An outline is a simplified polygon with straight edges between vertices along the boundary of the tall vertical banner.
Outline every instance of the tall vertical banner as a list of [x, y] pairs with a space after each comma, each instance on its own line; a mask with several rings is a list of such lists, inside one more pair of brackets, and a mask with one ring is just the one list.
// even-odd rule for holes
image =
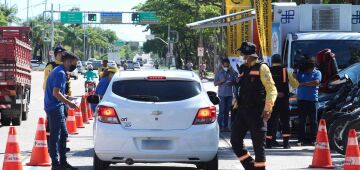
[[270, 55], [271, 57], [271, 51], [272, 45], [271, 47], [272, 37], [272, 5], [272, 1], [270, 0], [255, 0], [256, 21], [257, 21], [260, 43], [262, 55], [264, 56], [264, 61], [268, 62]]
[[[236, 50], [240, 47], [242, 42], [245, 41], [251, 41], [252, 39], [251, 21], [247, 21], [242, 23], [230, 26], [227, 26], [227, 51], [226, 53], [228, 57], [237, 57], [240, 55], [239, 54]], [[251, 1], [249, 0], [226, 0], [226, 14], [230, 14], [239, 12], [251, 9], [252, 8]], [[241, 15], [235, 16], [226, 20], [228, 21], [226, 22], [232, 22], [230, 21], [245, 17], [250, 14], [245, 14]]]

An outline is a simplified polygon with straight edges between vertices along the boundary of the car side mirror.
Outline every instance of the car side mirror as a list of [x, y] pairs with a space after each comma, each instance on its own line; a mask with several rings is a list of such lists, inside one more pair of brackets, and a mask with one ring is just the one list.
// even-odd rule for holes
[[208, 91], [207, 93], [210, 100], [214, 105], [218, 105], [220, 102], [220, 100], [218, 96], [217, 98], [217, 93], [212, 91]]
[[91, 95], [87, 97], [87, 102], [93, 104], [98, 104], [100, 101], [100, 97], [97, 95]]

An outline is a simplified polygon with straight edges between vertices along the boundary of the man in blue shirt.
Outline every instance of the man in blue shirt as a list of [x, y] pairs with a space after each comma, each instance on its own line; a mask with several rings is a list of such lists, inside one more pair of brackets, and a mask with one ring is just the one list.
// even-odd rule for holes
[[228, 58], [224, 58], [222, 61], [222, 68], [219, 69], [216, 74], [214, 84], [215, 86], [219, 86], [218, 89], [218, 95], [220, 99], [218, 121], [220, 128], [221, 131], [230, 131], [229, 126], [228, 128], [229, 112], [230, 112], [234, 93], [233, 91], [233, 87], [236, 81], [236, 73], [230, 66], [230, 62]]
[[[44, 102], [44, 109], [47, 115], [49, 123], [50, 131], [49, 148], [49, 152], [52, 162], [52, 170], [77, 169], [73, 167], [67, 162], [66, 153], [66, 140], [68, 136], [66, 125], [65, 115], [64, 110], [65, 105], [67, 105], [71, 108], [79, 108], [73, 103], [66, 98], [65, 91], [67, 79], [66, 76], [66, 72], [71, 72], [76, 69], [77, 61], [80, 59], [73, 54], [67, 53], [62, 58], [62, 63], [51, 72], [47, 80], [45, 91]], [[59, 153], [60, 159], [57, 158]]]
[[299, 82], [299, 86], [297, 92], [298, 110], [300, 121], [298, 136], [299, 142], [302, 145], [306, 143], [306, 120], [309, 116], [310, 126], [310, 144], [314, 143], [316, 139], [317, 129], [317, 113], [318, 91], [319, 87], [322, 77], [321, 72], [315, 69], [315, 58], [313, 57], [305, 56], [304, 59], [305, 62], [299, 67], [299, 71], [297, 75], [297, 78]]

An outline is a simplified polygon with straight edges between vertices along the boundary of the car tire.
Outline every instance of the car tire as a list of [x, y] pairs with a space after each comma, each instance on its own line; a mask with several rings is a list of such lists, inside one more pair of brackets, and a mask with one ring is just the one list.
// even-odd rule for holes
[[26, 109], [26, 111], [23, 111], [22, 114], [22, 121], [26, 121], [28, 119], [28, 115], [29, 107], [27, 104]]
[[1, 119], [0, 123], [1, 121], [2, 126], [10, 126], [11, 122], [11, 119], [9, 117], [2, 115]]
[[207, 162], [205, 162], [203, 166], [203, 170], [218, 170], [218, 157], [216, 154], [215, 156], [211, 161]]
[[108, 168], [110, 165], [110, 163], [105, 161], [100, 160], [96, 154], [97, 153], [94, 153], [93, 160], [93, 164], [94, 170], [104, 170], [108, 169]]

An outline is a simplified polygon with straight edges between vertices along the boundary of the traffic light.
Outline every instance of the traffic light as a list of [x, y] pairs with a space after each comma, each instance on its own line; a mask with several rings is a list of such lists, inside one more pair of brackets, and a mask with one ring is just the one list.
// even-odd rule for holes
[[97, 17], [97, 15], [95, 14], [88, 14], [88, 21], [96, 21]]
[[140, 22], [140, 14], [138, 13], [132, 13], [132, 21], [135, 22]]

